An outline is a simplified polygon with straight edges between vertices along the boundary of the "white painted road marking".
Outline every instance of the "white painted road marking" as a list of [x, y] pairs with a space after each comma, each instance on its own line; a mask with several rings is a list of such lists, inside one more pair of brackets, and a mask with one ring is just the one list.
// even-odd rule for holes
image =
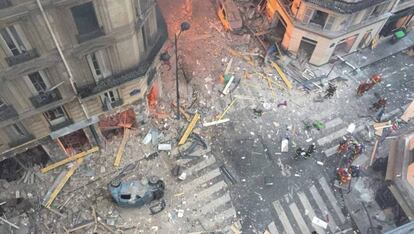
[[184, 185], [183, 186], [183, 192], [187, 192], [191, 190], [193, 190], [193, 192], [196, 188], [222, 174], [218, 168], [215, 169], [189, 182]]
[[297, 203], [291, 203], [289, 206], [290, 209], [300, 229], [302, 233], [310, 233], [310, 232], [296, 204]]
[[337, 204], [337, 201], [332, 192], [325, 178], [323, 177], [322, 176], [319, 180], [319, 182], [322, 188], [327, 196], [335, 211], [341, 222], [342, 223], [344, 223], [345, 222], [345, 218], [341, 210]]
[[317, 204], [319, 208], [323, 213], [325, 216], [325, 214], [328, 215], [329, 219], [329, 222], [328, 222], [331, 232], [334, 233], [337, 231], [338, 227], [335, 222], [332, 216], [330, 215], [329, 214], [328, 209], [323, 201], [322, 197], [321, 197], [316, 188], [313, 184], [312, 187], [311, 186], [310, 191]]
[[282, 223], [283, 226], [286, 233], [295, 233], [288, 219], [288, 218], [279, 201], [274, 201], [273, 204], [274, 207], [278, 216], [278, 217]]
[[[299, 191], [298, 196], [303, 206], [308, 212], [309, 219], [311, 220], [316, 216], [314, 210], [311, 205], [308, 199], [304, 193]], [[324, 234], [325, 232], [323, 229], [316, 225], [315, 225], [312, 223], [313, 228], [320, 234]]]

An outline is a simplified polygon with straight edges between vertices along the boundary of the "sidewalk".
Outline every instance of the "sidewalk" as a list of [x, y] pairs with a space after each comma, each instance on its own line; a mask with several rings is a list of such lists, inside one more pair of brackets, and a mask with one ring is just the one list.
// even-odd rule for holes
[[412, 31], [407, 34], [407, 36], [396, 43], [395, 44], [391, 44], [389, 39], [381, 42], [376, 48], [372, 50], [369, 48], [365, 48], [357, 52], [352, 53], [348, 55], [343, 56], [344, 59], [352, 64], [358, 68], [363, 68], [376, 62], [380, 61], [384, 59], [400, 52], [414, 45], [414, 31]]

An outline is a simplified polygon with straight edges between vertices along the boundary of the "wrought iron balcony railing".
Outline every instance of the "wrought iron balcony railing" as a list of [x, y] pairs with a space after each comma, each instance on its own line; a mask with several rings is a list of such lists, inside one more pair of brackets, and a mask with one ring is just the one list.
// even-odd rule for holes
[[9, 66], [11, 66], [25, 62], [35, 58], [39, 57], [39, 55], [36, 49], [33, 49], [26, 51], [18, 55], [7, 57], [6, 60]]
[[58, 90], [56, 89], [49, 91], [29, 98], [32, 103], [34, 107], [38, 108], [48, 104], [52, 103], [61, 99], [61, 96]]
[[116, 87], [129, 81], [142, 78], [146, 75], [147, 79], [147, 83], [150, 84], [155, 75], [155, 70], [150, 68], [152, 63], [156, 57], [158, 53], [162, 47], [168, 36], [166, 28], [164, 19], [163, 18], [159, 24], [163, 24], [158, 26], [159, 30], [159, 34], [147, 56], [145, 60], [141, 62], [138, 66], [120, 73], [110, 76], [96, 83], [87, 84], [76, 88], [81, 98], [85, 98], [99, 93], [112, 88]]

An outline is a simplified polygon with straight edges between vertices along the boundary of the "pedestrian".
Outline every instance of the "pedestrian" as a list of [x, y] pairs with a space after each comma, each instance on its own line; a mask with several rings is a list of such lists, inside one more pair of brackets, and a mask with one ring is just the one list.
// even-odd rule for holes
[[375, 115], [375, 117], [376, 121], [381, 122], [382, 117], [385, 111], [385, 107], [383, 107], [379, 109]]
[[381, 108], [385, 107], [387, 103], [387, 99], [383, 97], [378, 97], [380, 98], [376, 101], [378, 102], [373, 103], [372, 107], [370, 109], [375, 111], [375, 112], [377, 111]]
[[367, 83], [367, 81], [365, 81], [361, 82], [357, 89], [357, 95], [359, 96], [363, 96], [363, 94], [372, 88], [377, 84], [381, 82], [382, 80], [380, 75], [376, 74], [374, 74]]

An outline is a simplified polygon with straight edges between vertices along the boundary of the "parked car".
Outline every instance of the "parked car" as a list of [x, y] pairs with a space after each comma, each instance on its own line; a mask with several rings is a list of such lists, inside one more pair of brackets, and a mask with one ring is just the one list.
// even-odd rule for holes
[[234, 0], [216, 0], [217, 9], [217, 13], [219, 18], [225, 29], [225, 30], [229, 30], [237, 33], [241, 30], [243, 26], [242, 19], [239, 9], [233, 1]]
[[164, 182], [156, 177], [152, 177], [148, 179], [146, 177], [142, 180], [138, 180], [121, 182], [120, 180], [115, 180], [111, 181], [108, 185], [108, 189], [113, 199], [119, 206], [124, 207], [141, 207], [155, 200], [161, 199], [164, 195], [165, 186]]

